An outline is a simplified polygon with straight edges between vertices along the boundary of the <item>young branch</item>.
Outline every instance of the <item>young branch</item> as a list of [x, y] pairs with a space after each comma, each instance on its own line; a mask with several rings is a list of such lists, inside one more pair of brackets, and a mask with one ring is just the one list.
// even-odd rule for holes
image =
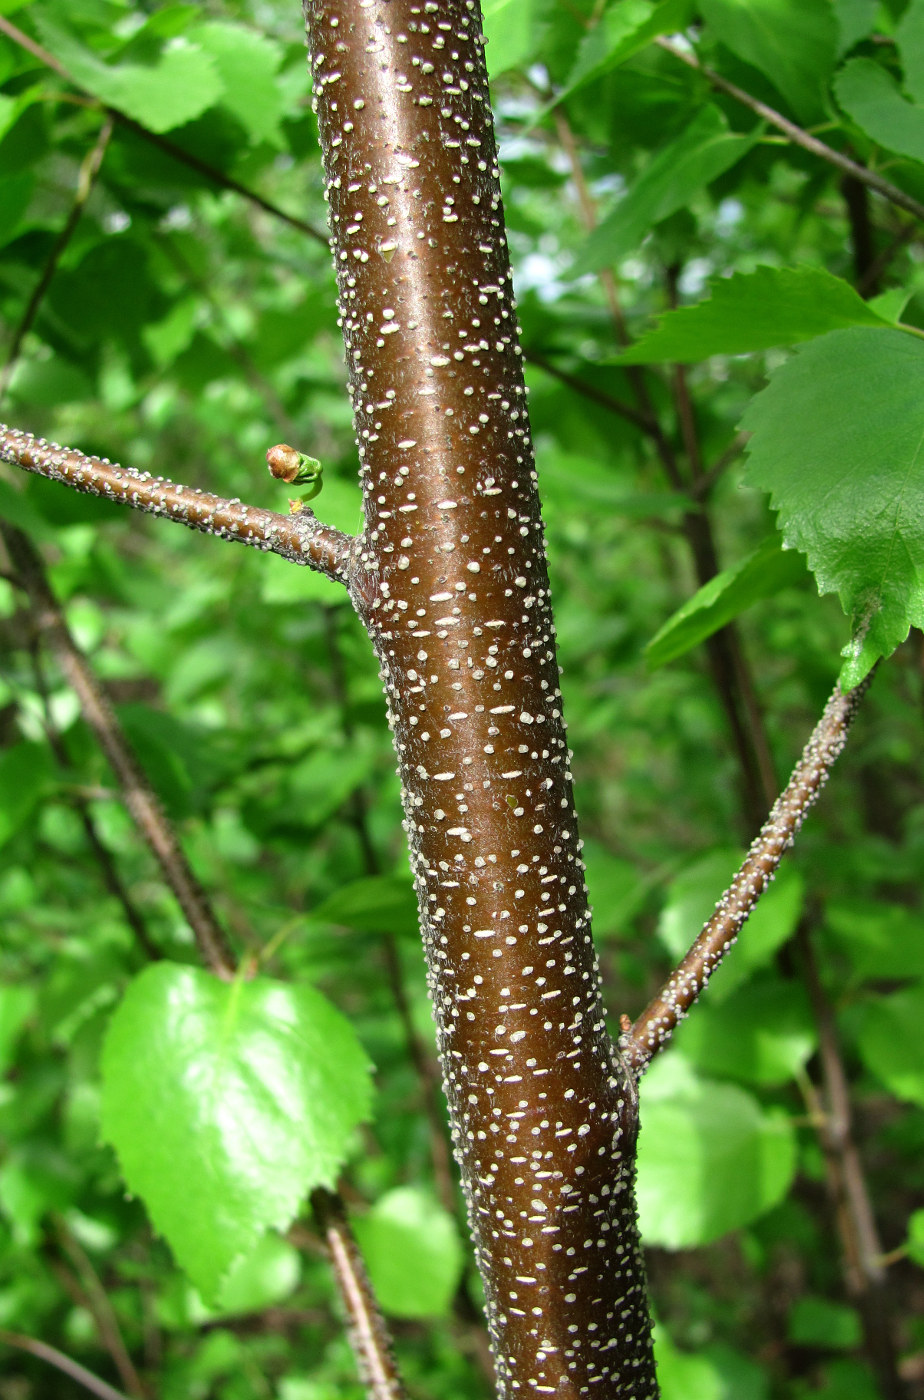
[[827, 162], [845, 174], [874, 190], [893, 204], [911, 213], [919, 220], [924, 220], [924, 205], [878, 174], [824, 143], [768, 105], [735, 85], [710, 68], [702, 64], [696, 55], [681, 48], [663, 35], [653, 41], [664, 50], [702, 75], [711, 86], [733, 98], [778, 129], [793, 143]]
[[846, 694], [836, 687], [788, 783], [750, 849], [745, 860], [690, 950], [620, 1042], [625, 1059], [640, 1074], [669, 1038], [679, 1021], [685, 1016], [734, 942], [792, 843], [806, 815], [827, 780], [830, 770], [846, 743], [848, 731], [869, 682], [869, 678]]
[[312, 1192], [311, 1205], [317, 1226], [325, 1241], [342, 1300], [348, 1314], [351, 1344], [370, 1400], [404, 1400], [405, 1394], [394, 1359], [389, 1334], [371, 1287], [362, 1259], [349, 1226], [343, 1202], [339, 1196], [323, 1189]]
[[286, 515], [244, 504], [142, 472], [39, 439], [20, 430], [0, 425], [0, 459], [31, 473], [65, 484], [76, 490], [110, 499], [147, 513], [167, 518], [199, 531], [271, 552], [345, 583], [349, 573], [355, 542], [351, 537], [321, 523], [309, 509]]

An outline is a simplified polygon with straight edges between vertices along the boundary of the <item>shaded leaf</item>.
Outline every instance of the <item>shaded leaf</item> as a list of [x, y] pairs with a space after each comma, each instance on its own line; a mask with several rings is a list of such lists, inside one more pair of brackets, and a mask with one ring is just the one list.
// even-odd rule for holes
[[853, 637], [840, 678], [845, 689], [857, 684], [880, 656], [890, 654], [907, 635], [910, 625], [924, 625], [924, 478], [920, 458], [924, 437], [924, 342], [897, 330], [859, 327], [832, 333], [809, 343], [774, 373], [769, 384], [750, 404], [740, 425], [751, 433], [746, 481], [769, 492], [786, 544], [805, 552], [820, 592], [836, 592], [852, 624]]
[[150, 65], [128, 62], [107, 64], [39, 9], [33, 17], [44, 44], [65, 67], [80, 86], [106, 104], [116, 108], [155, 133], [164, 133], [193, 120], [215, 103], [224, 93], [217, 66], [210, 55], [184, 39], [178, 39], [164, 46], [156, 62]]
[[874, 27], [880, 0], [834, 0], [833, 6], [838, 29], [837, 57], [841, 58], [857, 43], [871, 33]]
[[656, 328], [619, 356], [615, 363], [638, 364], [666, 361], [692, 363], [717, 354], [738, 354], [805, 341], [833, 330], [856, 325], [880, 325], [888, 322], [867, 304], [849, 284], [822, 269], [805, 266], [796, 268], [759, 267], [754, 271], [716, 279], [710, 285], [711, 297], [695, 305], [663, 314]]
[[391, 876], [374, 876], [345, 883], [334, 893], [311, 910], [311, 920], [344, 925], [366, 932], [417, 933], [418, 911], [417, 899], [410, 879]]
[[696, 592], [659, 630], [646, 647], [646, 663], [652, 671], [683, 655], [759, 601], [804, 580], [806, 572], [804, 562], [796, 552], [782, 550], [779, 536], [772, 536], [756, 551], [738, 564], [721, 572]]
[[334, 1186], [354, 1128], [368, 1113], [370, 1099], [369, 1064], [348, 1023], [316, 990], [305, 986], [288, 986], [265, 979], [225, 984], [199, 969], [161, 962], [147, 968], [130, 986], [109, 1027], [103, 1054], [102, 1132], [117, 1150], [127, 1185], [142, 1197], [152, 1220], [208, 1303], [214, 1302], [233, 1261], [252, 1250], [267, 1228], [286, 1229], [306, 1194], [317, 1185]]
[[376, 1294], [384, 1311], [399, 1317], [428, 1318], [446, 1316], [458, 1285], [463, 1265], [463, 1251], [455, 1221], [426, 1192], [414, 1187], [399, 1187], [385, 1194], [367, 1214], [357, 1217], [352, 1225]]
[[0, 752], [0, 847], [4, 844], [25, 822], [40, 799], [45, 795], [51, 778], [52, 764], [49, 752], [44, 745], [24, 742]]
[[596, 25], [586, 33], [579, 44], [576, 58], [563, 91], [556, 96], [556, 104], [587, 83], [626, 61], [659, 35], [679, 30], [684, 26], [692, 6], [689, 0], [663, 0], [659, 5], [647, 0], [620, 0], [619, 4], [611, 5]]
[[851, 119], [874, 141], [887, 149], [924, 163], [924, 106], [916, 106], [903, 98], [896, 82], [888, 72], [873, 60], [866, 58], [856, 58], [848, 61], [837, 75], [834, 88], [838, 103]]
[[910, 0], [895, 30], [895, 37], [902, 65], [905, 89], [915, 102], [924, 104], [924, 0]]
[[810, 120], [819, 113], [828, 76], [834, 65], [839, 30], [829, 0], [702, 0], [701, 10], [712, 32], [734, 53], [769, 78], [801, 120]]
[[678, 1052], [704, 1073], [737, 1079], [756, 1084], [783, 1084], [793, 1078], [814, 1051], [816, 1039], [811, 1011], [805, 991], [800, 984], [773, 978], [753, 979], [736, 990], [734, 995], [716, 1003], [707, 993], [693, 1015], [679, 1026], [674, 1037]]
[[924, 1022], [924, 981], [888, 996], [870, 999], [866, 1007], [858, 1038], [859, 1050], [866, 1066], [899, 1098], [924, 1106], [924, 1057], [921, 1052], [921, 1027]]
[[832, 934], [837, 947], [848, 955], [853, 976], [859, 980], [924, 977], [924, 918], [919, 911], [885, 901], [875, 901], [855, 896], [848, 900], [832, 900], [825, 907], [825, 926]]
[[656, 155], [622, 197], [614, 210], [602, 220], [579, 252], [569, 275], [575, 277], [611, 264], [638, 246], [653, 226], [686, 205], [704, 186], [735, 164], [752, 148], [759, 136], [760, 127], [745, 136], [731, 132], [724, 116], [715, 106], [707, 105], [689, 124], [682, 135]]
[[279, 123], [286, 114], [285, 92], [275, 79], [282, 60], [281, 47], [263, 34], [236, 24], [218, 21], [210, 21], [189, 31], [187, 38], [212, 58], [223, 87], [220, 103], [237, 117], [252, 139], [269, 141], [278, 147], [284, 145]]

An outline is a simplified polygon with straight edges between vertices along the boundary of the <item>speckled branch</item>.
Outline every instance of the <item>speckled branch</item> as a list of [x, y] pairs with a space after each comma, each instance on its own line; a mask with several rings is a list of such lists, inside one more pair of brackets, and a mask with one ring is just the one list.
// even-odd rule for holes
[[24, 470], [64, 484], [76, 490], [110, 499], [147, 513], [173, 520], [199, 531], [272, 552], [346, 583], [356, 542], [350, 537], [321, 523], [310, 510], [284, 515], [172, 482], [168, 479], [128, 468], [35, 437], [27, 433], [0, 424], [0, 459]]
[[846, 742], [850, 726], [869, 683], [870, 678], [845, 694], [836, 687], [787, 785], [750, 848], [746, 858], [688, 953], [620, 1042], [625, 1058], [639, 1075], [667, 1041], [679, 1021], [683, 1019], [738, 936], [794, 839], [810, 807], [814, 804]]
[[637, 1113], [636, 1082], [607, 1035], [589, 918], [563, 719], [543, 538], [504, 226], [478, 4], [470, 0], [307, 0], [306, 13], [350, 384], [360, 456], [366, 526], [352, 595], [380, 661], [397, 754], [445, 1087], [486, 1302], [499, 1394], [644, 1400], [657, 1394], [633, 1192]]
[[345, 1207], [339, 1195], [319, 1188], [311, 1194], [311, 1205], [317, 1227], [324, 1239], [343, 1304], [348, 1316], [352, 1349], [367, 1389], [368, 1400], [403, 1400], [406, 1394], [395, 1364], [390, 1338], [347, 1218]]

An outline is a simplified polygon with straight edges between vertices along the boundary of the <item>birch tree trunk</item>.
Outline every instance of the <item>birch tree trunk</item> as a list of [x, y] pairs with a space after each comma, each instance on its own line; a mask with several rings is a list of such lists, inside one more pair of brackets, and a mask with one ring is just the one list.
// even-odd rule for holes
[[307, 0], [306, 17], [364, 497], [365, 528], [347, 574], [351, 595], [376, 649], [388, 698], [447, 1100], [486, 1299], [500, 1394], [652, 1398], [657, 1392], [633, 1187], [638, 1118], [636, 1082], [607, 1032], [586, 896], [556, 660], [555, 637], [477, 0]]

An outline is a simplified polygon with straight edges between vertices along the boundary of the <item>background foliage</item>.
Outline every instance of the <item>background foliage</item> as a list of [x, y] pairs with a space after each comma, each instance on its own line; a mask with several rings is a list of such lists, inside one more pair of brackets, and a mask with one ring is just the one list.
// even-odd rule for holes
[[[921, 622], [920, 342], [892, 323], [924, 328], [924, 271], [914, 218], [797, 146], [651, 38], [685, 28], [702, 64], [924, 199], [924, 0], [663, 0], [488, 0], [489, 48], [588, 875], [611, 1010], [635, 1015], [711, 909], [761, 808], [760, 761], [730, 739], [722, 677], [703, 638], [734, 617], [753, 692], [748, 724], [761, 726], [779, 787], [836, 680], [852, 631], [834, 597], [818, 599], [801, 555], [780, 551], [766, 496], [789, 470], [804, 495], [781, 522], [858, 626], [871, 573], [884, 558], [873, 626], [847, 653], [853, 679]], [[3, 405], [8, 421], [82, 449], [284, 511], [284, 491], [264, 474], [265, 448], [283, 438], [324, 460], [321, 517], [351, 531], [360, 523], [356, 468], [327, 244], [266, 207], [326, 228], [299, 7], [274, 0], [202, 5], [0, 0], [0, 13], [45, 50], [45, 59], [0, 33], [0, 312], [8, 356], [23, 339]], [[475, 1282], [434, 1103], [432, 1038], [382, 695], [364, 636], [336, 586], [276, 558], [219, 546], [41, 482], [0, 478], [0, 512], [42, 544], [54, 588], [239, 949], [304, 1000], [316, 986], [350, 1019], [376, 1074], [368, 1123], [359, 1057], [343, 1182], [414, 1396], [486, 1396]], [[924, 1168], [924, 983], [921, 633], [915, 631], [877, 678], [833, 787], [709, 995], [644, 1082], [640, 1191], [666, 1400], [866, 1400], [879, 1395], [839, 1257], [819, 1135], [819, 1017], [830, 1014], [850, 1088], [855, 1132], [892, 1277], [890, 1300], [908, 1396], [924, 1394]], [[321, 1251], [307, 1224], [257, 1237], [288, 1216], [268, 1205], [230, 1274], [200, 1296], [121, 1179], [99, 1085], [103, 1037], [127, 984], [147, 963], [102, 879], [74, 805], [85, 799], [161, 955], [194, 965], [192, 939], [134, 832], [68, 689], [36, 642], [34, 621], [7, 577], [0, 578], [0, 917], [0, 1329], [44, 1339], [130, 1391], [115, 1337], [158, 1398], [328, 1400], [360, 1394]], [[76, 1385], [20, 1352], [4, 1348], [0, 1397], [18, 1400], [79, 1393]], [[820, 538], [818, 495], [839, 501], [853, 550]], [[70, 216], [96, 146], [102, 163], [76, 225]], [[675, 617], [704, 580], [704, 527], [721, 577]], [[190, 1169], [165, 1160], [158, 1175], [177, 1195]], [[746, 474], [736, 432], [755, 431]], [[810, 995], [809, 948], [822, 982]]]

